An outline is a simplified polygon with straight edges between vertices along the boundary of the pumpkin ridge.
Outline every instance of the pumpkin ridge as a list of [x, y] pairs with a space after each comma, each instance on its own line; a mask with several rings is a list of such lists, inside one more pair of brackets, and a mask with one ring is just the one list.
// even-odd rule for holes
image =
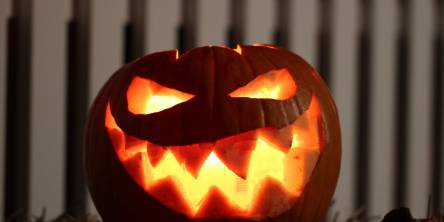
[[[269, 58], [264, 54], [263, 55], [262, 50], [258, 50], [259, 54], [272, 65], [273, 65], [275, 69], [280, 69], [282, 68], [277, 65]], [[286, 124], [288, 125], [292, 123], [291, 122], [293, 121], [289, 120], [287, 112], [285, 112], [284, 105], [285, 104], [280, 103], [279, 105], [281, 109], [283, 115], [285, 115]], [[297, 95], [298, 91], [298, 82], [296, 78], [295, 80], [292, 74], [291, 76], [296, 85], [296, 92], [295, 96]], [[264, 48], [264, 50], [270, 50], [270, 47], [264, 46], [255, 46], [258, 47]], [[273, 50], [272, 48], [271, 50]]]
[[[248, 64], [248, 66], [247, 66], [251, 72], [254, 77], [256, 77], [255, 72], [252, 70], [254, 70], [252, 65], [252, 61], [250, 61], [250, 59], [244, 54], [242, 54], [242, 57], [246, 59], [245, 60]], [[266, 123], [264, 112], [264, 108], [262, 103], [260, 102], [259, 104], [260, 108], [259, 110], [261, 114], [261, 125], [263, 125], [263, 127]], [[239, 47], [242, 49], [242, 48], [240, 45]], [[245, 49], [245, 50], [246, 51], [248, 48]]]
[[[288, 119], [287, 113], [286, 113], [284, 108], [283, 107], [283, 102], [279, 103], [279, 107], [281, 112], [284, 116], [285, 123], [286, 125], [290, 125], [292, 122], [292, 121]], [[268, 61], [274, 68], [276, 70], [281, 68], [279, 67], [275, 64], [268, 58], [265, 56], [264, 55], [261, 50], [257, 50], [258, 54], [262, 56], [261, 57]], [[294, 76], [291, 76], [296, 85], [296, 92], [295, 96], [297, 93], [297, 88], [298, 90], [297, 84], [297, 80], [292, 77]], [[269, 48], [265, 46], [253, 46], [255, 47], [266, 48], [263, 50], [268, 50]], [[263, 101], [261, 99], [262, 107], [264, 106], [262, 103], [266, 101]], [[293, 121], [295, 121], [294, 119]]]

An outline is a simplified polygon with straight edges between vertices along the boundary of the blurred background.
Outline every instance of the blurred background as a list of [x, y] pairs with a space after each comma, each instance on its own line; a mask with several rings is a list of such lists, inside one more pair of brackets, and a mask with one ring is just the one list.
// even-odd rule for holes
[[443, 93], [443, 56], [444, 0], [127, 0], [0, 0], [0, 215], [4, 218], [21, 209], [28, 209], [33, 214], [40, 214], [45, 207], [49, 218], [68, 212], [76, 216], [86, 212], [97, 213], [83, 186], [82, 145], [82, 133], [86, 110], [102, 85], [125, 62], [144, 54], [178, 48], [183, 51], [195, 46], [270, 43], [285, 47], [301, 56], [318, 69], [330, 87], [338, 107], [341, 121], [343, 148], [341, 172], [329, 218], [339, 212], [339, 221], [344, 220], [359, 208], [364, 208], [367, 216], [382, 216], [388, 211], [399, 206], [408, 206], [417, 219], [444, 210]]

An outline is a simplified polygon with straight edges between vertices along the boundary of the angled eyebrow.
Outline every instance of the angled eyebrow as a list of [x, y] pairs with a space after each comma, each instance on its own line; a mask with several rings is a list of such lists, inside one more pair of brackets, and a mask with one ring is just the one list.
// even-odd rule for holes
[[292, 97], [296, 94], [297, 85], [293, 78], [287, 69], [283, 68], [285, 69], [272, 70], [265, 73], [259, 75], [254, 79], [245, 85], [238, 88], [229, 94], [230, 97], [238, 98], [241, 97], [247, 98], [266, 99], [282, 100], [286, 100]]

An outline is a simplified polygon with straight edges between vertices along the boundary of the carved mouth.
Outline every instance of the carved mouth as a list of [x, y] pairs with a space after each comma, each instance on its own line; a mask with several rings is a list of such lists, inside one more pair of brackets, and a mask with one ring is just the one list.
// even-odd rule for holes
[[169, 208], [193, 218], [206, 218], [237, 217], [259, 219], [269, 216], [275, 216], [289, 209], [302, 192], [305, 185], [308, 181], [320, 155], [322, 149], [320, 144], [321, 120], [317, 101], [314, 96], [307, 112], [286, 127], [280, 129], [270, 128], [262, 128], [220, 139], [212, 143], [203, 143], [180, 146], [163, 147], [125, 134], [116, 123], [108, 105], [106, 111], [105, 126], [114, 148], [120, 161], [131, 176], [145, 191]]

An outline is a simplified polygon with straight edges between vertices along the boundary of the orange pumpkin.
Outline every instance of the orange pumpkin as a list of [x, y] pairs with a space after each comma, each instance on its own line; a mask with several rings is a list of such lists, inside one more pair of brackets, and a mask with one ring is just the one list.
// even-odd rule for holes
[[86, 136], [86, 167], [90, 191], [97, 209], [105, 221], [285, 221], [323, 221], [336, 185], [340, 164], [340, 132], [336, 108], [328, 89], [314, 69], [299, 57], [289, 51], [269, 45], [239, 46], [235, 49], [211, 46], [192, 49], [180, 57], [176, 51], [159, 52], [142, 57], [124, 66], [113, 75], [100, 92], [91, 108]]

